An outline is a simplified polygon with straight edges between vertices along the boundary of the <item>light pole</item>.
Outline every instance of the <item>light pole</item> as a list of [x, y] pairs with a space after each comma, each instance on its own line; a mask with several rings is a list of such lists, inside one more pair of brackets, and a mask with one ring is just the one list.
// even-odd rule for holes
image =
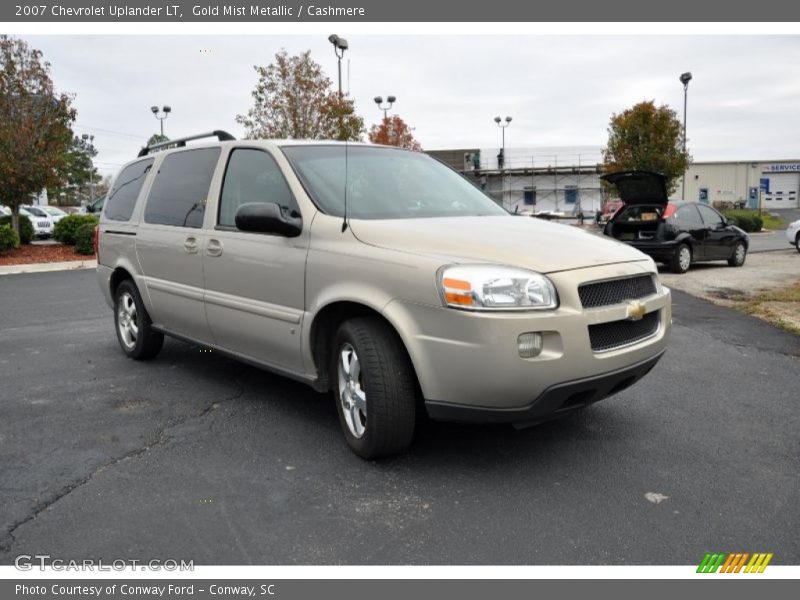
[[512, 117], [506, 116], [504, 121], [500, 116], [496, 116], [494, 120], [501, 129], [502, 133], [502, 146], [500, 155], [498, 157], [498, 166], [501, 170], [504, 166], [505, 148], [505, 128], [509, 126], [510, 122], [512, 121]]
[[[163, 139], [164, 136], [164, 129], [163, 122], [168, 116], [171, 112], [171, 107], [165, 104], [160, 110], [158, 106], [151, 106], [151, 111], [154, 115], [160, 122], [160, 132]], [[160, 116], [159, 111], [163, 111], [163, 116]]]
[[342, 80], [341, 61], [344, 55], [344, 53], [349, 47], [347, 40], [335, 34], [331, 34], [328, 38], [329, 42], [333, 45], [335, 53], [337, 57], [338, 65], [338, 88], [340, 99], [343, 95], [342, 88]]
[[[688, 85], [692, 78], [691, 72], [686, 72], [681, 74], [679, 79], [684, 87], [684, 108], [683, 139], [683, 147], [684, 155], [686, 152], [686, 128], [688, 87]], [[682, 179], [682, 199], [685, 200], [685, 184], [686, 170]]]
[[[93, 186], [93, 165], [91, 161], [91, 153], [90, 155], [90, 167], [89, 171], [90, 181], [89, 185], [90, 189], [90, 205], [94, 203]], [[94, 141], [94, 135], [84, 134], [81, 136], [84, 143], [88, 143], [89, 148], [92, 153], [94, 152], [93, 139]]]
[[384, 120], [388, 118], [388, 112], [392, 107], [393, 103], [397, 100], [395, 96], [389, 95], [386, 100], [389, 106], [383, 106], [383, 97], [377, 96], [373, 99], [380, 111], [381, 109], [384, 113]]

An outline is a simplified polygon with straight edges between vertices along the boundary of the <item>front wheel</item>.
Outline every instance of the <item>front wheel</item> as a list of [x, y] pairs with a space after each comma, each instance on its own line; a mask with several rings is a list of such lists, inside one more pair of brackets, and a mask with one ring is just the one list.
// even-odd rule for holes
[[728, 260], [729, 266], [736, 267], [741, 267], [745, 263], [747, 250], [743, 242], [737, 242], [734, 248], [731, 256]]
[[687, 272], [691, 264], [692, 252], [689, 246], [682, 242], [678, 247], [670, 262], [670, 267], [673, 272], [681, 274]]
[[116, 290], [114, 312], [117, 337], [123, 351], [128, 357], [138, 360], [144, 360], [155, 357], [160, 351], [163, 345], [164, 335], [152, 329], [152, 324], [136, 285], [130, 280], [124, 280]]
[[800, 233], [798, 233], [795, 240], [795, 245], [798, 252], [800, 252]]
[[365, 459], [374, 459], [403, 452], [409, 447], [413, 438], [415, 421], [415, 376], [410, 360], [400, 339], [388, 324], [375, 317], [366, 317], [347, 320], [339, 328], [334, 340], [331, 372], [334, 377], [334, 392], [340, 423], [348, 445], [356, 454]]

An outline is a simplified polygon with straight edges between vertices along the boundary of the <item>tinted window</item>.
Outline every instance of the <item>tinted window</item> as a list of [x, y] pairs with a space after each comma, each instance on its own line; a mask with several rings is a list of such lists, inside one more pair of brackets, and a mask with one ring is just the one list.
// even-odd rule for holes
[[703, 227], [703, 223], [695, 206], [691, 205], [681, 207], [676, 211], [675, 218], [679, 226], [689, 228]]
[[347, 213], [354, 218], [369, 219], [402, 219], [418, 217], [431, 217], [508, 215], [504, 210], [459, 174], [423, 153], [377, 147], [333, 145], [284, 146], [283, 151], [314, 202], [328, 215], [343, 216], [346, 186]]
[[150, 192], [145, 211], [145, 222], [149, 223], [198, 228], [202, 226], [204, 213], [209, 187], [220, 152], [220, 148], [205, 148], [169, 154], [162, 162]]
[[713, 226], [721, 225], [722, 219], [720, 215], [713, 209], [707, 206], [703, 205], [698, 205], [697, 208], [700, 212], [702, 218], [706, 225]]
[[[114, 182], [114, 186], [107, 198], [106, 218], [111, 220], [128, 221], [131, 217], [138, 197], [146, 177], [153, 163], [153, 159], [147, 159], [130, 165], [123, 169]], [[93, 212], [97, 206], [92, 206]]]
[[240, 205], [255, 202], [268, 202], [278, 204], [285, 212], [299, 214], [299, 209], [283, 175], [274, 159], [264, 151], [249, 149], [237, 149], [232, 152], [227, 167], [221, 195], [218, 222], [224, 226], [235, 226], [235, 215]]

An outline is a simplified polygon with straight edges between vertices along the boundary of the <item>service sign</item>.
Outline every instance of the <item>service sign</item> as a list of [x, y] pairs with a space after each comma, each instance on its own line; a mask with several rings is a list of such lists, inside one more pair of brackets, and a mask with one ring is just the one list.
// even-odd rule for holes
[[762, 171], [766, 173], [774, 173], [791, 172], [796, 173], [800, 172], [800, 163], [783, 163], [779, 164], [769, 164], [763, 166]]

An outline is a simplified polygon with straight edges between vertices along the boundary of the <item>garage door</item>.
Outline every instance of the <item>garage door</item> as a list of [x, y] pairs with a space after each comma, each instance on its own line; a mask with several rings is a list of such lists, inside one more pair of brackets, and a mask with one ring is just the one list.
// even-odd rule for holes
[[764, 194], [764, 208], [799, 208], [798, 202], [800, 183], [800, 174], [796, 173], [779, 173], [781, 174], [770, 173], [763, 176], [769, 178], [769, 184], [770, 192]]

